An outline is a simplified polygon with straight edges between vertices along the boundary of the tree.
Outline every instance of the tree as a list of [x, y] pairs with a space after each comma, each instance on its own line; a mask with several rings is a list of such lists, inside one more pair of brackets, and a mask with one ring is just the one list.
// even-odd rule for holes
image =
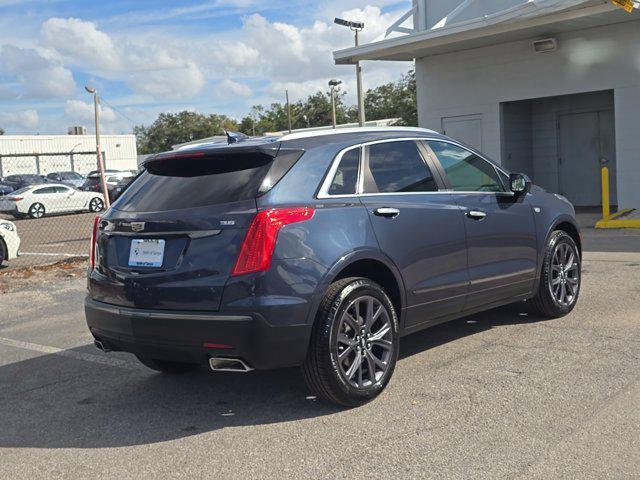
[[206, 115], [189, 111], [183, 111], [175, 114], [169, 113], [161, 113], [151, 126], [137, 126], [133, 128], [137, 139], [139, 154], [147, 154], [170, 150], [172, 145], [217, 135], [223, 135], [226, 130], [237, 130], [237, 125], [235, 121], [223, 115]]
[[[138, 149], [141, 154], [152, 153], [169, 150], [172, 145], [223, 134], [225, 130], [237, 130], [248, 135], [259, 136], [268, 132], [285, 131], [288, 127], [286, 104], [276, 102], [268, 106], [254, 104], [249, 113], [238, 122], [223, 115], [207, 115], [186, 111], [174, 114], [161, 114], [151, 126], [137, 126], [134, 130], [138, 140]], [[391, 82], [366, 91], [365, 99], [365, 111], [368, 120], [379, 120], [391, 118], [399, 118], [398, 125], [409, 126], [418, 126], [415, 71], [412, 69], [396, 82]], [[332, 113], [330, 92], [319, 90], [317, 92], [291, 104], [291, 121], [293, 129], [327, 126], [332, 124]], [[345, 101], [346, 91], [341, 91], [336, 94], [336, 115], [338, 124], [355, 123], [358, 118], [356, 105], [346, 106]]]
[[4, 135], [5, 134], [5, 130], [2, 128], [0, 128], [0, 135]]
[[418, 126], [417, 109], [417, 103], [415, 70], [412, 69], [397, 82], [391, 82], [367, 91], [365, 98], [365, 111], [368, 120], [376, 120], [390, 118], [401, 118], [397, 125], [408, 126]]

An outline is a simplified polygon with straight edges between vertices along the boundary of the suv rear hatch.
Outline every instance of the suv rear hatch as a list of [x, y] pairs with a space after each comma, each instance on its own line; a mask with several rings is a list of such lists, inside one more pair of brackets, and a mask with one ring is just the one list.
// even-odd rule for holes
[[215, 311], [219, 309], [223, 288], [232, 272], [248, 229], [257, 211], [256, 197], [266, 191], [278, 181], [304, 152], [280, 149], [278, 144], [263, 145], [240, 145], [157, 155], [145, 163], [146, 171], [135, 180], [99, 222], [96, 238], [95, 274], [91, 275], [90, 296], [96, 300], [116, 305], [149, 309]]

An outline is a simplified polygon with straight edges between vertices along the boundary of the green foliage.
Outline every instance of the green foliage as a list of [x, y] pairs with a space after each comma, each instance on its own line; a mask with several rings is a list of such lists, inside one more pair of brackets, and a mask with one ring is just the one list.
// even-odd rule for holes
[[[286, 103], [273, 103], [269, 106], [257, 105], [252, 107], [250, 113], [238, 122], [223, 115], [207, 115], [186, 111], [175, 114], [161, 114], [151, 126], [137, 126], [134, 130], [138, 140], [138, 150], [140, 154], [154, 153], [171, 149], [172, 145], [217, 135], [223, 135], [225, 130], [239, 131], [248, 135], [262, 135], [268, 132], [283, 131], [288, 129]], [[366, 120], [377, 120], [389, 118], [400, 118], [398, 125], [409, 126], [418, 126], [415, 71], [412, 69], [397, 82], [391, 82], [367, 91], [365, 97]], [[290, 104], [292, 129], [326, 126], [332, 124], [332, 113], [330, 92], [320, 90], [305, 99]], [[344, 100], [346, 92], [341, 91], [336, 94], [336, 115], [338, 124], [357, 122], [357, 106], [346, 106]]]
[[0, 135], [4, 135], [5, 134], [5, 130], [2, 128], [0, 128]]
[[184, 111], [177, 113], [161, 113], [151, 126], [137, 126], [133, 128], [137, 139], [139, 154], [150, 154], [170, 150], [172, 145], [217, 135], [224, 135], [225, 130], [237, 130], [237, 125], [235, 121], [223, 115], [206, 115], [189, 111]]
[[412, 69], [397, 82], [391, 82], [367, 91], [365, 99], [365, 107], [366, 117], [368, 120], [392, 118], [398, 118], [402, 119], [396, 124], [404, 126], [418, 126], [415, 70]]

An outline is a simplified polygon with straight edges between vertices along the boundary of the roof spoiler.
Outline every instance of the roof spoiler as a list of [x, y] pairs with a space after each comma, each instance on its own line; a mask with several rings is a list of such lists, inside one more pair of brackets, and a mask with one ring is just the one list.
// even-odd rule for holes
[[171, 151], [154, 155], [145, 160], [142, 165], [147, 171], [153, 174], [163, 174], [163, 172], [171, 171], [179, 174], [187, 174], [187, 171], [202, 169], [211, 170], [212, 166], [216, 170], [225, 171], [253, 167], [259, 164], [269, 164], [279, 155], [294, 153], [302, 154], [305, 150], [281, 148], [281, 142], [268, 144], [260, 144], [242, 143], [225, 146], [208, 147], [177, 151]]

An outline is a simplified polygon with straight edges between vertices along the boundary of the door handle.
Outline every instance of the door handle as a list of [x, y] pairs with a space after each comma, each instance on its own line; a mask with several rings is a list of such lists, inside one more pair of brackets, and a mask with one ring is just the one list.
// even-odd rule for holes
[[485, 212], [477, 210], [471, 210], [466, 213], [466, 216], [472, 219], [476, 220], [480, 220], [484, 219], [487, 215]]
[[382, 207], [375, 210], [374, 211], [374, 215], [389, 218], [393, 218], [397, 217], [400, 213], [400, 210], [399, 210], [395, 208], [386, 207]]

